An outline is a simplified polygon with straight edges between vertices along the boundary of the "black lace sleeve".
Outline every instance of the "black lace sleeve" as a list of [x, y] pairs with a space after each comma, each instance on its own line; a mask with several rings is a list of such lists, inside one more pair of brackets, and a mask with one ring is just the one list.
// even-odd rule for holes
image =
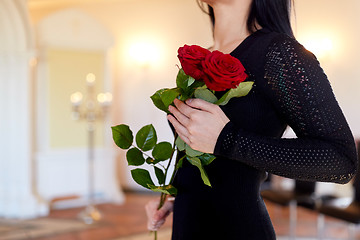
[[261, 136], [245, 131], [229, 122], [222, 131], [218, 139], [214, 153], [217, 155], [240, 161], [261, 170], [282, 176], [301, 180], [346, 183], [352, 178], [356, 170], [357, 158], [353, 136], [332, 91], [330, 84], [314, 55], [309, 52], [295, 40], [286, 36], [280, 36], [271, 43], [268, 49], [265, 62], [262, 88], [267, 97], [272, 101], [274, 108], [294, 131], [298, 137], [293, 139], [280, 139]]

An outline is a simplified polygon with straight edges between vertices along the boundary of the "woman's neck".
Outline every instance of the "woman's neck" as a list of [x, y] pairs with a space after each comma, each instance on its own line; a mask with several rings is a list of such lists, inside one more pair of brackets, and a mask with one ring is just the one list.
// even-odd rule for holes
[[214, 43], [213, 50], [219, 50], [225, 53], [229, 53], [241, 43], [250, 33], [247, 28], [247, 20], [250, 9], [251, 0], [237, 0], [227, 4], [223, 3], [214, 4], [213, 7], [215, 16], [214, 37]]

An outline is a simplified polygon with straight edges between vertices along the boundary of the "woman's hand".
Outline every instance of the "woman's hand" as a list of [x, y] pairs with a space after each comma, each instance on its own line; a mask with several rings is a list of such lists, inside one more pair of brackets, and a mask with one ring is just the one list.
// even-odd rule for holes
[[157, 209], [159, 205], [159, 200], [153, 200], [148, 202], [145, 207], [146, 212], [148, 220], [147, 226], [149, 231], [156, 231], [164, 224], [167, 217], [173, 210], [173, 206], [174, 204], [173, 200], [166, 200], [164, 204], [159, 210]]
[[174, 103], [176, 107], [169, 106], [169, 111], [174, 115], [168, 115], [168, 120], [171, 122], [181, 139], [193, 149], [206, 153], [213, 153], [219, 135], [226, 124], [230, 121], [219, 106], [200, 99], [189, 99], [185, 103], [175, 98]]

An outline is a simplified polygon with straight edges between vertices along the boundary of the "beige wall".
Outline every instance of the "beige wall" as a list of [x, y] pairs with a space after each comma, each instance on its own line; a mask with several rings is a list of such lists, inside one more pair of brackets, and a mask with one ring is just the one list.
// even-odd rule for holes
[[299, 40], [304, 42], [308, 39], [313, 38], [329, 37], [333, 42], [333, 50], [327, 56], [320, 60], [327, 74], [332, 85], [337, 98], [346, 116], [356, 138], [360, 138], [360, 112], [359, 108], [360, 96], [360, 61], [357, 59], [360, 54], [360, 34], [359, 30], [360, 22], [360, 1], [356, 0], [339, 1], [335, 0], [318, 0], [314, 1], [308, 0], [300, 0], [296, 2], [297, 28], [297, 35]]
[[[86, 77], [88, 73], [92, 73], [97, 76], [94, 88], [94, 94], [104, 91], [103, 87], [104, 65], [104, 53], [101, 51], [86, 51], [63, 49], [49, 49], [47, 53], [49, 81], [48, 90], [48, 97], [49, 101], [47, 105], [48, 111], [50, 142], [50, 148], [57, 149], [83, 147], [87, 147], [87, 137], [86, 132], [87, 124], [83, 121], [74, 121], [71, 117], [71, 111], [70, 96], [75, 90], [83, 93], [87, 93]], [[95, 146], [103, 146], [103, 123], [97, 122], [95, 126]]]

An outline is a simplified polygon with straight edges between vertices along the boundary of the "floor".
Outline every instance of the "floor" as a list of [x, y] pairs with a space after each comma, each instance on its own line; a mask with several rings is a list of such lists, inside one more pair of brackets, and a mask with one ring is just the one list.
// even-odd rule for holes
[[[80, 222], [76, 217], [83, 208], [79, 208], [62, 210], [52, 210], [49, 217], [33, 220], [40, 222], [55, 222], [55, 226], [58, 221], [64, 221], [69, 225], [73, 226], [73, 230], [66, 226], [67, 231], [57, 231], [53, 230], [36, 235], [30, 231], [35, 228], [29, 225], [23, 224], [22, 237], [15, 237], [11, 238], [6, 235], [2, 235], [1, 226], [3, 226], [0, 220], [0, 239], [19, 240], [27, 239], [38, 240], [131, 240], [154, 239], [146, 232], [146, 218], [144, 210], [144, 206], [150, 199], [158, 199], [158, 195], [150, 194], [126, 193], [126, 203], [122, 205], [106, 204], [97, 205], [103, 216], [102, 220], [95, 224], [91, 225], [87, 225]], [[317, 239], [317, 214], [306, 209], [298, 208], [298, 222], [296, 231], [297, 235], [297, 239]], [[281, 207], [268, 202], [266, 202], [270, 216], [273, 222], [276, 233], [279, 239], [285, 240], [289, 230], [289, 209], [285, 207]], [[325, 239], [348, 239], [348, 228], [345, 223], [331, 218], [326, 218], [326, 222]], [[171, 219], [170, 217], [159, 234], [159, 240], [168, 239], [171, 234]], [[360, 229], [356, 228], [356, 239], [360, 239]], [[21, 225], [17, 225], [19, 230]], [[75, 225], [79, 225], [77, 229]]]

